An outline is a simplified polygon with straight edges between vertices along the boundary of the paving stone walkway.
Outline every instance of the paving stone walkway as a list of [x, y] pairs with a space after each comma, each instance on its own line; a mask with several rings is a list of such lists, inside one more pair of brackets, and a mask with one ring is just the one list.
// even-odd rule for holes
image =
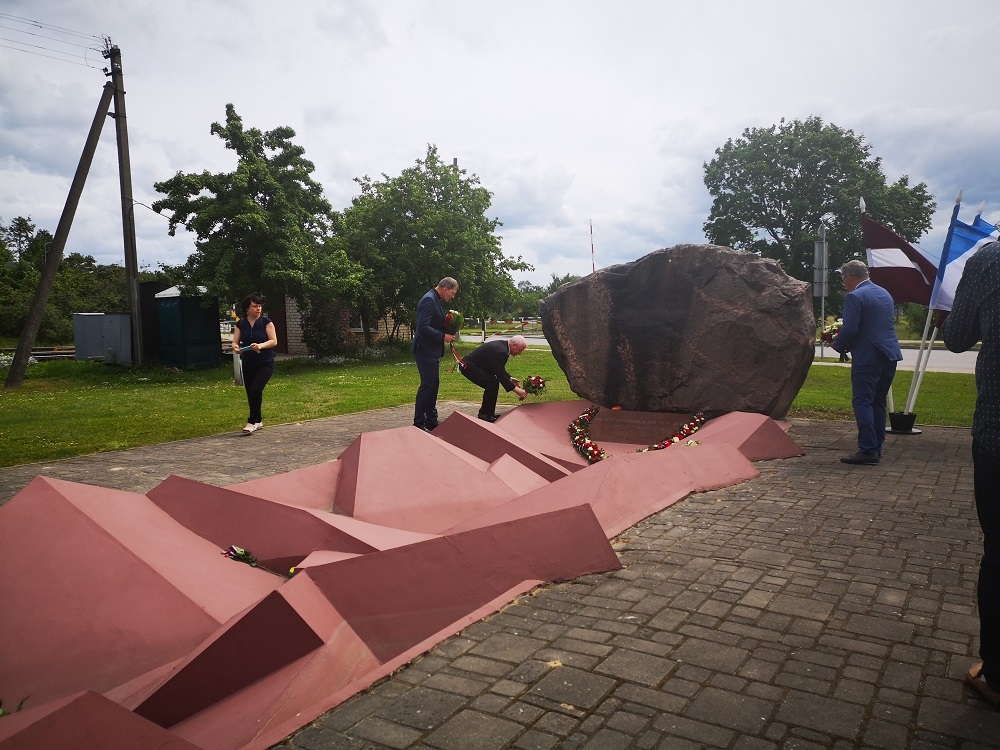
[[[836, 460], [855, 448], [853, 423], [795, 420], [789, 433], [808, 454], [802, 458], [757, 463], [762, 476], [740, 485], [690, 497], [640, 523], [614, 540], [622, 570], [539, 587], [303, 728], [279, 746], [283, 750], [337, 750], [370, 748], [503, 749], [726, 749], [895, 748], [970, 750], [1000, 747], [1000, 715], [971, 693], [960, 680], [978, 648], [974, 593], [982, 543], [972, 498], [971, 440], [968, 429], [924, 428], [921, 435], [889, 437], [881, 465], [849, 467]], [[221, 485], [296, 468], [337, 456], [360, 431], [408, 424], [409, 406], [264, 429], [250, 438], [217, 436], [44, 464], [0, 469], [0, 501], [6, 500], [37, 473], [145, 492], [171, 472]], [[443, 411], [476, 409], [476, 405], [449, 403]]]

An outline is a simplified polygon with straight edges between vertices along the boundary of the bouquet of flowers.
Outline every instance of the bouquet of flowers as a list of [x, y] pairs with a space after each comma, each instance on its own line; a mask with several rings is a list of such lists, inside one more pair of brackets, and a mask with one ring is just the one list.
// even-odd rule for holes
[[446, 333], [453, 335], [455, 335], [457, 339], [464, 324], [464, 317], [460, 312], [453, 310], [449, 310], [445, 316], [446, 326]]
[[543, 392], [546, 386], [546, 381], [538, 375], [532, 375], [525, 378], [521, 381], [521, 386], [528, 394], [537, 395]]
[[[226, 557], [233, 560], [244, 563], [252, 567], [258, 568], [272, 574], [279, 575], [274, 571], [269, 569], [258, 563], [258, 558], [248, 550], [232, 544], [227, 550], [223, 550], [221, 554]], [[295, 569], [293, 566], [288, 575], [290, 577], [294, 575]]]
[[824, 342], [832, 342], [839, 332], [843, 324], [843, 319], [837, 319], [836, 321], [828, 325], [822, 330], [820, 338]]

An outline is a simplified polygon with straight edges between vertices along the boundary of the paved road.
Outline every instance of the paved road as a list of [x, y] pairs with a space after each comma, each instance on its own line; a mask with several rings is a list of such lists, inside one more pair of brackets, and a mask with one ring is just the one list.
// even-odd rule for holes
[[[974, 351], [965, 352], [956, 354], [944, 349], [935, 349], [930, 352], [926, 370], [934, 372], [974, 373], [978, 352]], [[909, 370], [914, 370], [918, 354], [918, 348], [905, 346], [902, 348], [903, 358], [898, 369]], [[824, 346], [823, 357], [838, 357], [839, 355], [828, 346]], [[820, 347], [816, 346], [816, 358], [821, 356]]]
[[[623, 569], [540, 587], [446, 641], [389, 678], [311, 722], [279, 746], [284, 750], [351, 750], [392, 748], [580, 750], [602, 748], [767, 750], [868, 748], [940, 750], [1000, 749], [1000, 716], [963, 686], [961, 679], [978, 648], [974, 595], [982, 542], [972, 500], [971, 438], [967, 429], [928, 427], [918, 436], [890, 435], [880, 466], [849, 467], [836, 460], [855, 448], [854, 423], [795, 420], [789, 433], [807, 453], [798, 459], [759, 462], [760, 477], [739, 485], [690, 497], [628, 529], [613, 541]], [[360, 431], [408, 425], [413, 408], [404, 407], [269, 427], [247, 439], [223, 435], [0, 470], [0, 488], [14, 492], [36, 473], [144, 492], [172, 473], [219, 485], [318, 463], [338, 456]], [[476, 410], [477, 404], [448, 403], [441, 412]]]
[[[974, 373], [978, 352], [974, 351], [956, 354], [946, 350], [935, 348], [931, 353], [927, 367], [928, 371], [941, 372]], [[903, 352], [904, 359], [900, 365], [900, 369], [914, 370], [919, 350], [915, 346], [904, 345]], [[548, 346], [546, 339], [540, 336], [525, 336], [530, 346]], [[828, 346], [823, 346], [822, 351], [822, 356], [829, 357], [839, 356]], [[821, 357], [821, 347], [816, 345], [816, 357]], [[510, 338], [506, 336], [491, 336], [486, 340], [492, 340], [498, 338]], [[464, 341], [468, 343], [472, 343], [470, 339], [466, 337]]]

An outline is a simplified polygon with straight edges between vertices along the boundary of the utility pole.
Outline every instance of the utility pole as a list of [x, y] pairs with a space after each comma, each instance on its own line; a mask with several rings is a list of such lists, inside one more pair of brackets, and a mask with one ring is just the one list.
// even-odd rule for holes
[[133, 364], [137, 366], [145, 365], [142, 338], [142, 331], [138, 279], [138, 268], [134, 216], [134, 205], [131, 176], [124, 88], [120, 49], [108, 40], [103, 56], [110, 61], [110, 69], [104, 68], [105, 75], [110, 77], [114, 86], [114, 114], [118, 151], [125, 268], [128, 311], [130, 315]]
[[40, 280], [26, 318], [10, 370], [5, 384], [5, 388], [17, 388], [21, 386], [28, 363], [63, 254], [66, 242], [96, 149], [105, 119], [108, 114], [115, 87], [110, 82], [106, 84], [78, 165], [51, 247], [47, 253]]
[[819, 229], [819, 240], [814, 243], [814, 273], [813, 296], [821, 296], [820, 337], [820, 355], [824, 357], [824, 342], [822, 338], [822, 333], [825, 326], [825, 303], [828, 292], [828, 262], [829, 257], [828, 246], [826, 239], [826, 227], [821, 223]]

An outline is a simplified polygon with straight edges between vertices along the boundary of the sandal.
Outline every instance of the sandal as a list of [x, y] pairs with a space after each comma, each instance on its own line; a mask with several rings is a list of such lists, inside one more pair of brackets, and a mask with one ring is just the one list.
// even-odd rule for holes
[[979, 661], [974, 663], [969, 669], [965, 677], [965, 682], [973, 689], [996, 710], [1000, 710], [1000, 693], [989, 685], [982, 676], [983, 662]]

